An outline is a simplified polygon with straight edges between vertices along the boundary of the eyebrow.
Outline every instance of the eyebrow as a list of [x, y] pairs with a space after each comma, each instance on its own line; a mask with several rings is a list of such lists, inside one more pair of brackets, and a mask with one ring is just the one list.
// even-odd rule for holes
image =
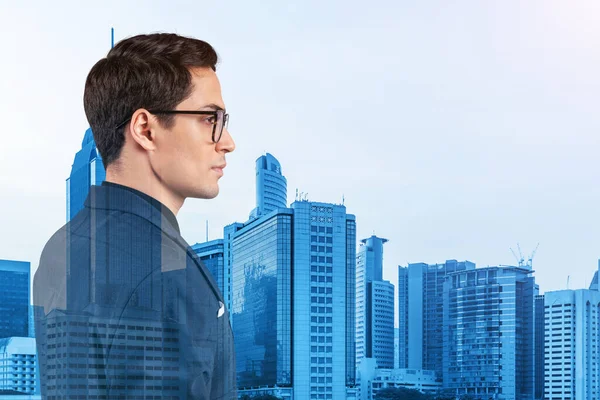
[[210, 104], [205, 105], [199, 108], [202, 109], [207, 108], [211, 108], [215, 110], [225, 110], [222, 107], [214, 103], [210, 103]]

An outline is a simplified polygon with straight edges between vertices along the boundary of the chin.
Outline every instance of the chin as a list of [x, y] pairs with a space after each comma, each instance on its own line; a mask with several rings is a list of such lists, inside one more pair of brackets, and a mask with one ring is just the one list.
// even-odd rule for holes
[[218, 196], [219, 192], [219, 188], [217, 184], [213, 186], [205, 186], [197, 189], [195, 192], [193, 197], [197, 198], [206, 199], [212, 199]]

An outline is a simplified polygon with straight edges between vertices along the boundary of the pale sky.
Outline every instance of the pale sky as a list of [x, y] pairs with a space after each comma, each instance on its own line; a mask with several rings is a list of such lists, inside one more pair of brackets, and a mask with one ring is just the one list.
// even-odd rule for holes
[[115, 27], [115, 41], [140, 33], [175, 32], [206, 40], [214, 46], [222, 59], [217, 69], [237, 149], [229, 157], [219, 196], [211, 201], [188, 199], [178, 216], [184, 237], [191, 244], [205, 240], [205, 220], [210, 219], [210, 239], [221, 237], [224, 224], [245, 221], [255, 202], [254, 160], [267, 151], [277, 157], [288, 180], [289, 202], [293, 201], [296, 188], [308, 194], [309, 200], [340, 203], [344, 195], [348, 212], [356, 215], [358, 240], [374, 233], [389, 240], [384, 252], [385, 277], [397, 286], [397, 265], [418, 262], [435, 263], [453, 259], [473, 261], [480, 266], [516, 263], [509, 249], [520, 243], [526, 256], [540, 243], [533, 265], [541, 292], [566, 288], [568, 275], [571, 289], [588, 287], [600, 257], [600, 175], [597, 162], [600, 145], [600, 3], [593, 1], [514, 1], [296, 2], [265, 1], [257, 2], [146, 1], [141, 2], [101, 1], [91, 8], [74, 1], [0, 3], [0, 33], [4, 41], [0, 65], [0, 112], [2, 119], [0, 146], [0, 258], [30, 261], [35, 271], [44, 242], [65, 222], [65, 182], [88, 125], [81, 100], [88, 69], [110, 49], [110, 28]]

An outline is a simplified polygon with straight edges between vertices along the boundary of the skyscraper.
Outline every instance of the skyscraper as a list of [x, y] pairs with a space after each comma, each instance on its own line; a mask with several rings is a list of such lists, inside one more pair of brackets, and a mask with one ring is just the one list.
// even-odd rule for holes
[[353, 393], [355, 380], [355, 345], [354, 338], [356, 245], [355, 218], [341, 205], [303, 201], [297, 201], [286, 209], [286, 181], [281, 172], [281, 165], [270, 153], [259, 158], [256, 163], [257, 205], [246, 223], [234, 223], [224, 228], [224, 268], [231, 270], [231, 314], [235, 338], [238, 385], [240, 394], [275, 394], [284, 398], [303, 399], [315, 398], [324, 399], [346, 398], [346, 393]]
[[76, 154], [72, 167], [70, 176], [66, 179], [66, 194], [67, 202], [66, 209], [67, 221], [71, 220], [82, 208], [89, 191], [90, 185], [100, 185], [106, 178], [104, 166], [100, 155], [97, 150], [91, 129], [87, 128], [82, 143], [82, 148]]
[[355, 215], [347, 214], [345, 206], [304, 201], [292, 203], [294, 213], [293, 250], [294, 264], [293, 281], [294, 315], [294, 389], [297, 400], [324, 396], [325, 399], [345, 399], [346, 387], [355, 385], [355, 282], [356, 260], [356, 228]]
[[545, 376], [544, 370], [545, 366], [545, 299], [544, 295], [537, 295], [535, 298], [535, 347], [534, 351], [535, 359], [535, 378], [534, 399], [539, 400], [544, 400]]
[[545, 399], [551, 400], [558, 399], [567, 399], [588, 400], [600, 398], [600, 291], [580, 289], [548, 292], [544, 294], [545, 323]]
[[468, 261], [459, 262], [455, 260], [449, 260], [442, 264], [434, 264], [430, 265], [422, 263], [410, 264], [406, 267], [399, 266], [398, 273], [398, 299], [400, 339], [399, 344], [399, 368], [405, 368], [436, 371], [437, 375], [441, 378], [443, 373], [443, 304], [444, 282], [448, 274], [459, 271], [475, 270], [475, 264]]
[[279, 161], [271, 154], [267, 153], [256, 160], [256, 207], [251, 214], [251, 218], [256, 218], [266, 214], [278, 208], [287, 208], [287, 180], [283, 175]]
[[292, 387], [292, 367], [292, 259], [291, 253], [293, 212], [288, 210], [283, 213], [273, 213], [256, 220], [238, 231], [232, 240], [232, 253], [233, 293], [231, 313], [235, 340], [238, 388], [242, 390], [257, 387]]
[[0, 311], [0, 338], [11, 337], [27, 337], [29, 334], [29, 316], [30, 294], [30, 262], [7, 260], [0, 260]]
[[443, 325], [443, 379], [445, 388], [454, 389], [457, 395], [469, 394], [475, 397], [492, 398], [502, 400], [532, 400], [534, 395], [534, 298], [539, 293], [530, 269], [519, 267], [488, 267], [474, 270], [457, 272], [449, 274], [444, 284]]
[[383, 281], [383, 246], [388, 240], [373, 235], [369, 238], [361, 240], [361, 245], [357, 253], [356, 286], [356, 365], [357, 369], [363, 358], [374, 358], [378, 368], [394, 368], [394, 286], [388, 281]]
[[[236, 222], [224, 227], [223, 248], [223, 256], [224, 270], [227, 277], [226, 283], [224, 280], [224, 289], [223, 296], [225, 299], [228, 310], [232, 310], [233, 288], [233, 284], [232, 261], [233, 255], [231, 251], [233, 238], [235, 237], [237, 231], [244, 227], [243, 223]], [[230, 320], [233, 327], [233, 319]]]
[[249, 222], [235, 231], [231, 239], [233, 286], [232, 311], [240, 394], [250, 393], [260, 387], [265, 389], [280, 388], [280, 392], [298, 399], [320, 398], [325, 399], [346, 398], [346, 386], [353, 386], [355, 381], [354, 327], [356, 247], [355, 217], [346, 213], [345, 206], [299, 200], [286, 209], [278, 209]]

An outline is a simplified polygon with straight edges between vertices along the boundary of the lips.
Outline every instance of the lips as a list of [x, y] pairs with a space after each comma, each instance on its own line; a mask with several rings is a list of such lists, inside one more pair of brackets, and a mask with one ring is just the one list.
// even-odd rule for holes
[[213, 170], [221, 174], [223, 174], [223, 170], [226, 166], [226, 164], [224, 164], [222, 165], [217, 166], [210, 168]]

